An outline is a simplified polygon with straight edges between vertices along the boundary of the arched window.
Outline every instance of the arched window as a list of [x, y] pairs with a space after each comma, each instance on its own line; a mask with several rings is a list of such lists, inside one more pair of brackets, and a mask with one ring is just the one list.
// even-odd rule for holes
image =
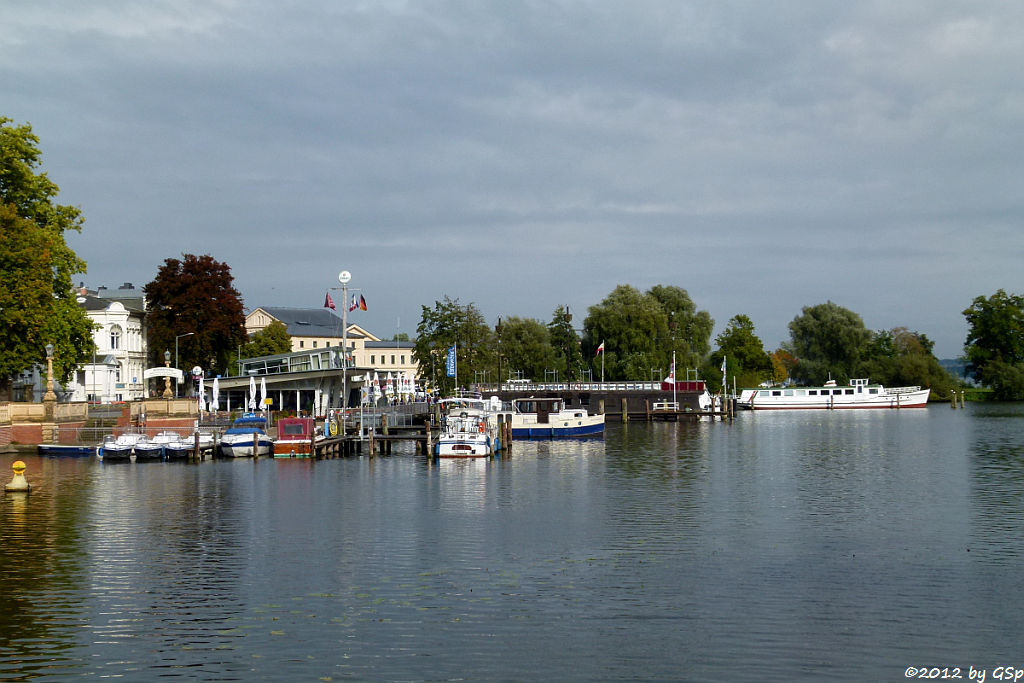
[[121, 348], [122, 329], [119, 325], [115, 325], [110, 328], [110, 347], [113, 351]]

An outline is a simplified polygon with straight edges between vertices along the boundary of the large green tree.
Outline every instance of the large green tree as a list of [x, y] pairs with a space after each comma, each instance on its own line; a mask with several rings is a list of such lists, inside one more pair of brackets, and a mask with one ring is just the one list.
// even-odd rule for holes
[[934, 343], [922, 333], [911, 331], [904, 327], [898, 327], [893, 329], [874, 332], [858, 371], [858, 375], [889, 386], [909, 386], [913, 385], [929, 387], [935, 397], [948, 397], [956, 381], [939, 363], [933, 352]]
[[[413, 353], [418, 366], [418, 378], [421, 383], [439, 390], [443, 394], [451, 394], [456, 387], [467, 386], [477, 380], [481, 373], [493, 369], [496, 363], [495, 336], [476, 306], [472, 303], [464, 305], [446, 296], [442, 301], [435, 301], [433, 308], [423, 306]], [[445, 358], [449, 348], [457, 345], [457, 378], [448, 378], [445, 371]]]
[[583, 364], [579, 337], [572, 325], [572, 315], [567, 306], [556, 308], [548, 327], [550, 338], [550, 342], [556, 356], [556, 367], [559, 371], [559, 376], [567, 381], [575, 381], [579, 379]]
[[28, 124], [12, 125], [11, 119], [0, 116], [0, 277], [0, 377], [0, 395], [9, 396], [11, 375], [46, 361], [45, 346], [52, 343], [54, 349], [54, 374], [59, 381], [68, 378], [76, 367], [88, 359], [93, 349], [92, 324], [82, 307], [77, 304], [72, 284], [72, 275], [85, 272], [86, 265], [65, 242], [65, 232], [80, 231], [85, 219], [77, 207], [55, 203], [59, 189], [40, 168], [39, 140]]
[[242, 299], [235, 287], [229, 266], [206, 255], [183, 254], [182, 259], [167, 258], [160, 268], [155, 279], [144, 287], [147, 303], [148, 342], [152, 364], [163, 365], [163, 351], [175, 352], [175, 341], [178, 337], [179, 366], [186, 370], [198, 365], [207, 373], [228, 374], [230, 359], [240, 345], [247, 342]]
[[[730, 319], [726, 329], [715, 338], [718, 348], [710, 357], [712, 367], [720, 369], [723, 358], [726, 360], [727, 376], [735, 376], [737, 387], [748, 387], [755, 386], [771, 378], [773, 373], [772, 359], [764, 349], [762, 341], [755, 333], [755, 326], [748, 316], [740, 314]], [[706, 376], [713, 389], [720, 383], [720, 375], [707, 373]]]
[[510, 373], [521, 372], [523, 377], [532, 379], [539, 382], [545, 380], [545, 371], [558, 369], [558, 359], [552, 345], [548, 328], [541, 321], [525, 318], [511, 317], [503, 320], [501, 336], [498, 346], [503, 362]]
[[590, 307], [584, 323], [583, 348], [590, 358], [597, 376], [601, 362], [595, 355], [600, 343], [604, 343], [604, 357], [605, 379], [612, 380], [649, 378], [652, 372], [667, 374], [675, 349], [678, 368], [696, 367], [709, 350], [709, 341], [714, 322], [706, 312], [697, 310], [684, 289], [657, 285], [644, 294], [629, 285], [619, 285], [600, 304]]
[[996, 398], [1003, 400], [1024, 400], [1024, 297], [1014, 294], [1008, 294], [1000, 288], [996, 293], [988, 297], [979, 296], [974, 299], [971, 306], [963, 312], [968, 324], [968, 332], [965, 345], [968, 372], [978, 381], [992, 388]]
[[790, 371], [790, 377], [799, 383], [810, 384], [821, 384], [831, 377], [841, 384], [847, 383], [850, 378], [858, 376], [858, 370], [872, 336], [859, 314], [829, 301], [815, 306], [804, 307], [801, 314], [788, 323], [792, 341], [787, 349], [796, 357], [797, 363]]

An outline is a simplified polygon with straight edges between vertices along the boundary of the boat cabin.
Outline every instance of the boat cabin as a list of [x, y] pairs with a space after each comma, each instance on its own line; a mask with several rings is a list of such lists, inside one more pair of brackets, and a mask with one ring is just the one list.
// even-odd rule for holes
[[307, 441], [311, 439], [314, 433], [315, 427], [315, 420], [311, 418], [288, 417], [277, 420], [278, 440], [297, 441]]

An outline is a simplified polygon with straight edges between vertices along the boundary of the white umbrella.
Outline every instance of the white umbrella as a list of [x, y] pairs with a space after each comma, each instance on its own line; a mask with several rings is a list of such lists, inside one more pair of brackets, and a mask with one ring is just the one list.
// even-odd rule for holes
[[249, 410], [255, 410], [256, 404], [256, 389], [255, 378], [252, 376], [250, 376], [249, 399]]
[[265, 377], [261, 377], [260, 392], [261, 399], [260, 406], [260, 410], [266, 410], [267, 389], [266, 386]]
[[212, 396], [210, 404], [210, 411], [219, 411], [219, 378], [215, 377], [213, 381], [212, 388]]
[[200, 411], [205, 411], [206, 409], [205, 389], [204, 382], [204, 378], [202, 375], [199, 377], [198, 394], [198, 406]]

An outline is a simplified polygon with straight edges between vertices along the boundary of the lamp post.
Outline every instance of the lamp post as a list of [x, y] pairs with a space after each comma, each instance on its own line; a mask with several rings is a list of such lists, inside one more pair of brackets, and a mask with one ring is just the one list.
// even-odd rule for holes
[[44, 409], [48, 421], [52, 421], [55, 411], [56, 396], [54, 391], [53, 370], [53, 364], [54, 346], [48, 342], [45, 348], [47, 359], [47, 378], [46, 391], [43, 397]]
[[[172, 398], [172, 393], [170, 387], [170, 374], [165, 375], [165, 389], [163, 393], [163, 398], [168, 399]], [[169, 350], [165, 350], [164, 354], [165, 362], [165, 367], [169, 369], [170, 365], [170, 354]]]

